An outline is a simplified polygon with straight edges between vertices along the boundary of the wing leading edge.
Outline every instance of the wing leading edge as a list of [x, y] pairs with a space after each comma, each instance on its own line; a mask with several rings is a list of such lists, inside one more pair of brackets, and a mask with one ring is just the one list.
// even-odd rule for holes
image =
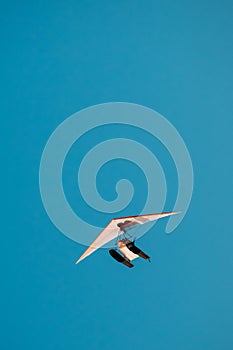
[[[112, 219], [109, 223], [101, 232], [86, 250], [82, 255], [76, 262], [77, 264], [90, 255], [95, 251], [121, 234], [139, 225], [145, 224], [145, 223], [158, 220], [159, 219], [168, 216], [179, 214], [181, 212], [164, 212], [162, 213], [150, 214], [135, 216], [131, 216], [119, 218]], [[121, 231], [121, 233], [118, 232]]]

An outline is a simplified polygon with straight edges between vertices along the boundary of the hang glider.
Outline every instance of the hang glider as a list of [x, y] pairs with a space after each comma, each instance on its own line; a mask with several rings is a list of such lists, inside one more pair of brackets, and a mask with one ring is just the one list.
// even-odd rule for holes
[[77, 261], [76, 264], [80, 262], [107, 243], [117, 238], [116, 247], [115, 249], [110, 249], [109, 252], [112, 257], [117, 261], [129, 267], [135, 266], [130, 262], [139, 257], [141, 257], [146, 260], [150, 260], [150, 257], [135, 246], [134, 241], [131, 236], [127, 232], [139, 226], [149, 222], [155, 221], [161, 218], [168, 216], [179, 214], [181, 212], [164, 212], [162, 213], [152, 214], [148, 214], [136, 216], [132, 216], [117, 218], [112, 219], [109, 223], [91, 244]]

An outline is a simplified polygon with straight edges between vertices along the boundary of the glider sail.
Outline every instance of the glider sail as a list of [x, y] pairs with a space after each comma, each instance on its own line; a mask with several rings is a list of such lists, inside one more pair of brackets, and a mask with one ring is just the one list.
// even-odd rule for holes
[[96, 238], [82, 255], [76, 262], [77, 264], [95, 251], [103, 246], [115, 238], [140, 225], [144, 224], [148, 222], [155, 221], [161, 218], [172, 215], [179, 214], [179, 212], [162, 212], [164, 213], [151, 214], [125, 217], [112, 219], [109, 223]]

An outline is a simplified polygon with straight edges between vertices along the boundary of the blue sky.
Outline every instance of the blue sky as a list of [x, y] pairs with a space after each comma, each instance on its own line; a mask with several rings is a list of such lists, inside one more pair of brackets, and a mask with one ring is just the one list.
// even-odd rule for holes
[[[143, 347], [162, 350], [233, 349], [233, 306], [232, 204], [232, 155], [233, 71], [232, 20], [233, 6], [231, 1], [120, 1], [51, 1], [33, 3], [28, 1], [4, 3], [1, 10], [1, 105], [3, 129], [2, 137], [3, 161], [2, 174], [7, 168], [6, 185], [2, 190], [7, 210], [2, 223], [2, 237], [1, 340], [1, 349], [55, 349], [139, 349]], [[153, 257], [151, 265], [138, 260], [135, 269], [129, 270], [111, 260], [106, 251], [100, 251], [77, 267], [73, 264], [85, 248], [62, 235], [51, 223], [42, 205], [38, 183], [38, 171], [42, 150], [52, 131], [66, 118], [77, 111], [92, 105], [112, 101], [123, 101], [141, 104], [154, 109], [170, 120], [184, 138], [192, 158], [195, 177], [195, 184], [192, 202], [188, 213], [179, 228], [170, 236], [164, 235], [166, 220], [162, 221], [140, 241], [140, 246]], [[166, 173], [169, 190], [166, 210], [169, 210], [176, 196], [177, 182], [174, 166], [163, 148], [159, 144], [156, 151]], [[143, 175], [131, 164], [124, 164], [143, 194], [138, 193], [131, 210], [140, 211], [140, 201], [144, 202]], [[101, 187], [111, 180], [111, 170], [103, 170], [98, 179], [100, 193], [108, 199], [109, 187]], [[74, 177], [72, 172], [65, 181], [65, 187], [71, 203], [77, 203]], [[73, 165], [75, 145], [68, 157], [64, 175]], [[99, 133], [87, 134], [87, 142], [99, 141]], [[150, 141], [148, 135], [137, 135], [145, 144]], [[119, 132], [125, 135], [135, 131], [122, 128]], [[92, 218], [105, 224], [105, 218]]]

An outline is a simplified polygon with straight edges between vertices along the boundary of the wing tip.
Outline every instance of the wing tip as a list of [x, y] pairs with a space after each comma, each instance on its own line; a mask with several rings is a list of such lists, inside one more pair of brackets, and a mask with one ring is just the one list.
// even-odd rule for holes
[[82, 260], [81, 257], [75, 262], [75, 265], [78, 265], [81, 261]]

